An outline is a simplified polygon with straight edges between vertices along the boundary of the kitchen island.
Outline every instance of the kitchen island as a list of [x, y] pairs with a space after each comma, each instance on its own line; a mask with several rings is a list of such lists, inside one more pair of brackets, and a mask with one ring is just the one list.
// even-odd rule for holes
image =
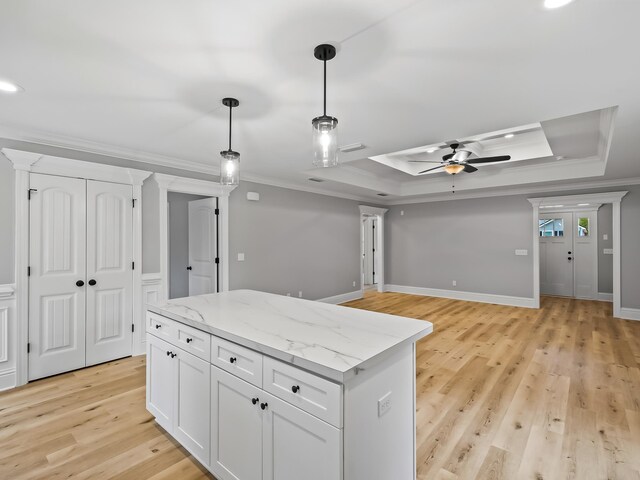
[[415, 342], [433, 331], [429, 322], [254, 291], [239, 290], [172, 300], [162, 305], [148, 305], [147, 317], [147, 407], [159, 423], [220, 480], [360, 480], [415, 479]]

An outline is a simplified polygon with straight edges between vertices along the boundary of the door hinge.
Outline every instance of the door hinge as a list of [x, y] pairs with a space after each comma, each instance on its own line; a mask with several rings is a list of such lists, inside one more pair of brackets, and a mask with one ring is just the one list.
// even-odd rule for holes
[[37, 192], [37, 189], [33, 189], [32, 188], [28, 189], [28, 200], [31, 200], [32, 192]]
[[131, 331], [134, 332], [135, 330], [135, 326], [133, 323], [131, 326]]
[[27, 353], [30, 353], [30, 343], [27, 343]]
[[132, 270], [136, 269], [135, 268], [135, 263], [133, 260], [131, 266], [132, 264]]
[[31, 272], [30, 266], [28, 266], [27, 269], [27, 275], [30, 276]]
[[136, 199], [132, 199], [132, 208], [135, 208], [135, 205]]
[[220, 213], [219, 207], [218, 209], [217, 207], [214, 211], [215, 215], [219, 215]]
[[220, 263], [220, 259], [218, 258], [219, 257], [215, 258], [215, 263], [218, 264]]

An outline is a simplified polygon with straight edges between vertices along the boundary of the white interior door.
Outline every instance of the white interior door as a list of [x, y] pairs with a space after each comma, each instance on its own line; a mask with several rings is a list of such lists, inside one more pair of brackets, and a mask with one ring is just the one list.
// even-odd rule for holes
[[575, 297], [583, 299], [596, 299], [598, 290], [597, 255], [597, 240], [598, 236], [597, 229], [597, 211], [590, 211], [574, 212], [574, 250]]
[[216, 292], [216, 265], [215, 261], [217, 256], [216, 239], [216, 218], [215, 214], [216, 198], [207, 198], [189, 202], [189, 296], [211, 293]]
[[86, 365], [91, 365], [131, 355], [132, 347], [133, 297], [133, 224], [132, 203], [133, 193], [132, 186], [112, 183], [87, 180], [87, 284]]
[[364, 284], [367, 285], [371, 285], [375, 283], [375, 258], [374, 254], [375, 246], [375, 221], [374, 217], [365, 217], [363, 221], [363, 262]]
[[85, 351], [86, 243], [86, 180], [79, 179], [30, 174], [30, 186], [37, 191], [32, 192], [30, 204], [30, 256], [29, 299], [29, 339], [30, 347], [28, 377], [32, 380], [85, 366]]
[[540, 268], [540, 289], [542, 294], [572, 297], [574, 296], [574, 273], [573, 260], [574, 256], [573, 245], [573, 213], [550, 213], [539, 216]]

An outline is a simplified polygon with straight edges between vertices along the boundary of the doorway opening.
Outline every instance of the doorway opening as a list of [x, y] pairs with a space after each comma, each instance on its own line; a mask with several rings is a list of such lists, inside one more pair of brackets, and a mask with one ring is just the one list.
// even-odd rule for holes
[[218, 199], [215, 197], [168, 191], [167, 196], [168, 254], [169, 299], [219, 292], [220, 282], [218, 233], [219, 229], [218, 220]]
[[361, 272], [361, 283], [360, 288], [363, 293], [369, 290], [381, 292], [385, 292], [384, 261], [384, 216], [388, 209], [360, 205], [360, 250], [361, 258], [360, 262]]

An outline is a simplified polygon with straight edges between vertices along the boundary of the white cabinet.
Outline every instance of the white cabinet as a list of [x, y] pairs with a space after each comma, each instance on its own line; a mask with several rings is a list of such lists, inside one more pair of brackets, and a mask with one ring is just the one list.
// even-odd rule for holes
[[263, 411], [260, 405], [267, 401], [260, 389], [214, 366], [211, 366], [211, 468], [215, 474], [223, 479], [242, 480], [262, 480]]
[[211, 370], [212, 411], [211, 432], [211, 470], [224, 480], [320, 480], [340, 480], [342, 476], [342, 431], [321, 420], [212, 365]]
[[307, 480], [342, 480], [342, 431], [295, 407], [271, 395], [264, 393], [268, 405], [264, 412], [263, 445], [263, 480], [298, 480], [303, 478]]
[[209, 465], [210, 447], [210, 379], [209, 364], [185, 351], [150, 334], [147, 340], [147, 408], [155, 417], [158, 423], [171, 434], [197, 458], [205, 465]]

